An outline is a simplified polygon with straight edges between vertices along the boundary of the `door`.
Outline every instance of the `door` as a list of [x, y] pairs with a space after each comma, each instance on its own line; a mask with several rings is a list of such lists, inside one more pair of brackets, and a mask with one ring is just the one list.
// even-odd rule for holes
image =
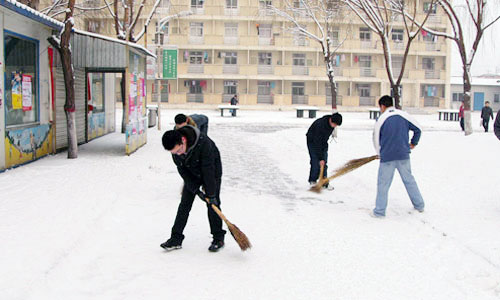
[[476, 111], [480, 111], [484, 105], [484, 93], [474, 92], [474, 99], [473, 110]]

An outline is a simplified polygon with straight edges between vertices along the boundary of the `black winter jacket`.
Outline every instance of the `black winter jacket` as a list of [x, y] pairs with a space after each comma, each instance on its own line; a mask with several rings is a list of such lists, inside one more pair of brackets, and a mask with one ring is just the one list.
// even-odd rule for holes
[[325, 160], [324, 154], [328, 149], [328, 140], [334, 129], [330, 126], [329, 121], [331, 115], [326, 115], [321, 118], [314, 121], [312, 125], [310, 126], [306, 135], [307, 137], [307, 143], [313, 150], [316, 154], [319, 160]]
[[491, 107], [486, 107], [486, 106], [482, 108], [481, 114], [481, 118], [485, 120], [488, 120], [491, 116], [491, 119], [494, 119], [492, 109]]
[[177, 130], [187, 138], [187, 150], [185, 154], [181, 155], [172, 155], [174, 163], [176, 164], [179, 173], [184, 180], [186, 186], [191, 192], [195, 193], [202, 185], [205, 189], [205, 194], [209, 197], [216, 197], [217, 181], [219, 182], [222, 175], [222, 165], [219, 150], [213, 141], [206, 135], [202, 133], [198, 129], [188, 125]]
[[498, 139], [500, 140], [500, 109], [497, 113], [497, 114], [494, 124], [494, 132]]

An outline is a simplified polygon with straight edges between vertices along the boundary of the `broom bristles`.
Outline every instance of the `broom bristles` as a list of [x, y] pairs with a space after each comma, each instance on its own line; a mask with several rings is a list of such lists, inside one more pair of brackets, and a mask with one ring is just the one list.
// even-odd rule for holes
[[379, 158], [378, 154], [371, 156], [357, 159], [353, 159], [349, 161], [341, 167], [335, 170], [335, 173], [331, 176], [327, 178], [323, 179], [320, 179], [318, 183], [314, 186], [310, 188], [310, 191], [317, 192], [315, 193], [320, 193], [324, 184], [329, 182], [331, 179], [342, 176], [374, 160]]
[[249, 240], [245, 234], [235, 225], [231, 223], [227, 222], [227, 225], [230, 232], [242, 251], [246, 251], [248, 249], [252, 247], [252, 246]]

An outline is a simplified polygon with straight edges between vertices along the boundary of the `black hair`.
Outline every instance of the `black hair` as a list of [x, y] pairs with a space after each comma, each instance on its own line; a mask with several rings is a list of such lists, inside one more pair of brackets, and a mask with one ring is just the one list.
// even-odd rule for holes
[[384, 105], [386, 107], [392, 107], [393, 105], [393, 98], [391, 96], [385, 95], [381, 97], [378, 102], [379, 105]]
[[183, 144], [182, 143], [182, 137], [181, 133], [175, 130], [169, 130], [164, 133], [162, 137], [162, 143], [165, 149], [170, 151], [171, 150], [177, 145]]
[[330, 118], [332, 122], [338, 125], [339, 127], [342, 123], [342, 115], [338, 113], [333, 113]]
[[175, 124], [181, 124], [187, 121], [187, 116], [183, 114], [177, 114], [175, 117]]

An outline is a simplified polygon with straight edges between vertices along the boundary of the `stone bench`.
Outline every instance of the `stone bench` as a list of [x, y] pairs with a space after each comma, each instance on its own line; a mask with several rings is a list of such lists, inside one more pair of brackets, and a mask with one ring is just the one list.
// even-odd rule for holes
[[441, 120], [441, 116], [443, 115], [443, 120], [448, 121], [459, 121], [459, 112], [458, 110], [454, 110], [448, 109], [446, 110], [438, 110], [439, 116], [439, 120]]
[[369, 115], [370, 119], [377, 119], [380, 115], [380, 109], [378, 108], [370, 108], [369, 111]]
[[219, 109], [221, 113], [221, 117], [225, 116], [224, 115], [224, 110], [229, 110], [229, 111], [231, 114], [231, 116], [236, 117], [237, 111], [239, 108], [239, 106], [233, 105], [219, 105], [218, 108]]

